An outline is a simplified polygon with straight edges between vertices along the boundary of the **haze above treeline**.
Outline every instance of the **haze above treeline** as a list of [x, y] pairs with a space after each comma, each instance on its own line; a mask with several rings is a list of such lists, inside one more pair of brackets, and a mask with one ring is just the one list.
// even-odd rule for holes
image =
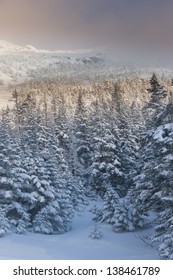
[[171, 49], [173, 44], [172, 39], [172, 31], [173, 21], [172, 17], [173, 5], [173, 1], [147, 0], [143, 1], [131, 0], [51, 0], [39, 0], [35, 1], [27, 0], [0, 0], [0, 38], [21, 45], [32, 44], [38, 48], [55, 50], [60, 49], [71, 49], [88, 48], [105, 47], [113, 49], [134, 49], [134, 48], [146, 50], [161, 51]]

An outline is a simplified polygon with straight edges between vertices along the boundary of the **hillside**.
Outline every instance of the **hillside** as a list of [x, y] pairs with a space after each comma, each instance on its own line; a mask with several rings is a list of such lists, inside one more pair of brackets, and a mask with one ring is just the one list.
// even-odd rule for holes
[[0, 84], [2, 85], [17, 84], [32, 79], [57, 77], [79, 79], [88, 79], [92, 81], [96, 78], [109, 78], [107, 77], [115, 78], [123, 76], [132, 76], [136, 75], [149, 76], [154, 71], [160, 74], [164, 74], [169, 76], [173, 74], [173, 70], [169, 67], [161, 67], [157, 65], [153, 66], [145, 63], [141, 64], [137, 60], [124, 57], [122, 53], [120, 52], [109, 54], [102, 50], [87, 50], [65, 51], [53, 51], [37, 49], [30, 45], [24, 46], [20, 46], [1, 40], [0, 43]]

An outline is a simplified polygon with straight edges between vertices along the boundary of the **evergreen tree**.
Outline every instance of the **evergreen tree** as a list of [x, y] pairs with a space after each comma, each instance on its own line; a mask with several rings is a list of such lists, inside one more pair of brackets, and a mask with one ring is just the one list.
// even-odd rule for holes
[[1, 207], [0, 209], [0, 237], [2, 237], [6, 234], [10, 232], [10, 223], [8, 219], [7, 220], [5, 212]]
[[52, 95], [51, 106], [52, 124], [51, 122], [52, 130], [53, 131], [56, 138], [59, 146], [62, 150], [65, 158], [67, 160], [69, 159], [70, 147], [70, 141], [68, 133], [68, 124], [69, 122], [67, 114], [67, 110], [65, 102], [64, 97], [61, 93], [58, 95], [57, 94], [53, 92]]
[[98, 227], [98, 226], [96, 223], [91, 229], [91, 231], [89, 235], [89, 237], [93, 239], [97, 239], [97, 240], [102, 238], [103, 234], [102, 236], [102, 233]]
[[155, 73], [154, 72], [150, 80], [150, 88], [148, 90], [149, 95], [150, 93], [150, 98], [149, 102], [146, 107], [149, 108], [153, 109], [157, 111], [157, 110], [161, 104], [163, 98], [164, 99], [167, 95], [167, 94], [162, 85], [160, 85], [160, 84]]
[[74, 119], [74, 146], [73, 148], [76, 152], [76, 160], [74, 156], [74, 160], [78, 161], [75, 163], [76, 167], [76, 175], [79, 175], [85, 186], [89, 185], [88, 184], [88, 175], [86, 171], [87, 171], [91, 164], [91, 153], [90, 136], [88, 122], [87, 113], [86, 115], [86, 110], [83, 99], [83, 93], [79, 93]]
[[157, 218], [155, 222], [157, 223], [154, 241], [160, 241], [161, 245], [159, 247], [161, 257], [166, 258], [172, 258], [172, 251], [173, 251], [171, 243], [172, 213], [172, 194], [173, 196], [172, 187], [173, 180], [172, 173], [173, 169], [172, 168], [172, 151], [173, 119], [172, 110], [173, 108], [172, 103], [161, 107], [161, 111], [155, 117], [153, 121], [153, 129], [149, 130], [144, 139], [143, 145], [141, 149], [141, 154], [140, 163], [137, 175], [134, 179], [134, 187], [132, 195], [134, 203], [141, 213], [146, 214], [150, 211], [153, 211], [157, 213]]
[[0, 165], [1, 172], [0, 177], [0, 187], [1, 185], [0, 194], [0, 198], [1, 206], [4, 210], [6, 217], [10, 220], [11, 225], [15, 227], [16, 231], [20, 233], [25, 231], [30, 225], [30, 217], [28, 211], [28, 203], [32, 203], [29, 196], [29, 192], [31, 191], [30, 187], [30, 177], [26, 174], [26, 170], [23, 168], [20, 156], [20, 151], [19, 147], [15, 144], [11, 143], [6, 143], [6, 147], [1, 144]]
[[132, 204], [131, 203], [128, 196], [121, 198], [117, 195], [117, 193], [113, 190], [111, 186], [109, 186], [104, 196], [104, 202], [103, 206], [99, 211], [95, 211], [94, 216], [94, 220], [97, 221], [105, 222], [109, 224], [112, 224], [113, 228], [113, 231], [117, 232], [128, 231], [132, 231], [143, 226], [143, 218], [141, 214], [140, 216], [139, 210]]
[[124, 179], [125, 179], [123, 167], [121, 163], [121, 159], [118, 155], [118, 150], [119, 146], [118, 143], [118, 139], [113, 134], [111, 130], [111, 125], [108, 120], [104, 119], [101, 110], [98, 106], [100, 106], [96, 102], [96, 113], [92, 115], [91, 133], [92, 139], [91, 143], [92, 145], [92, 164], [90, 170], [90, 183], [91, 187], [97, 191], [101, 196], [104, 196], [108, 185], [111, 185], [113, 189], [115, 189], [121, 197], [125, 192], [126, 188], [124, 184]]

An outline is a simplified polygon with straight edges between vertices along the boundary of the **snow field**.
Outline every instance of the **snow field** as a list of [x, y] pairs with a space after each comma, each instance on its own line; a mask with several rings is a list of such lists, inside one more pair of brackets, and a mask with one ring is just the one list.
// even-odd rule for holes
[[[103, 237], [98, 240], [89, 238], [89, 236], [91, 229], [94, 224], [91, 219], [90, 204], [83, 213], [75, 217], [73, 221], [72, 230], [61, 235], [47, 235], [31, 233], [23, 234], [25, 235], [14, 234], [6, 236], [0, 239], [0, 260], [14, 260], [18, 259], [27, 260], [56, 260], [54, 259], [63, 260], [135, 260], [154, 260], [158, 259], [157, 253], [155, 249], [144, 243], [141, 239], [137, 237], [138, 233], [116, 233], [111, 230], [111, 226], [106, 224], [100, 224], [99, 227], [102, 233]], [[141, 231], [142, 236], [148, 235], [148, 231]]]

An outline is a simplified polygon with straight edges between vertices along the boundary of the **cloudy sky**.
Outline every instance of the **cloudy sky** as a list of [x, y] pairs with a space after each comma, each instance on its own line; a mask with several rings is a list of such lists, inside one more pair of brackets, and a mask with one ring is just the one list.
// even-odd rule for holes
[[173, 0], [0, 0], [0, 39], [7, 40], [17, 43], [26, 44], [32, 44], [42, 48], [63, 49], [80, 48], [104, 46], [110, 46], [115, 47], [123, 45], [127, 45], [131, 46], [136, 45], [150, 47], [173, 46]]

